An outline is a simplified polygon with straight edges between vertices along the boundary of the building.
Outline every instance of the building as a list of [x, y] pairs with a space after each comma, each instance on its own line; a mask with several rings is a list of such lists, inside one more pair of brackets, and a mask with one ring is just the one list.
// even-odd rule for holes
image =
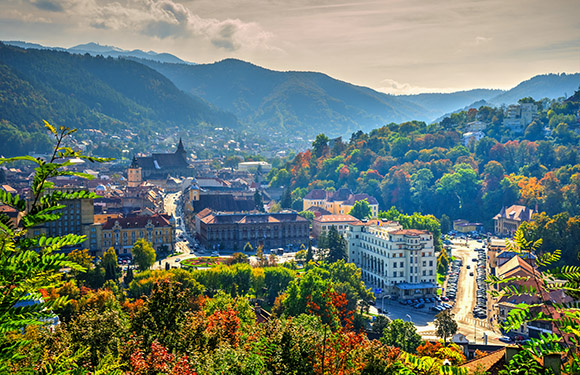
[[487, 126], [487, 124], [481, 121], [476, 121], [470, 122], [466, 124], [465, 128], [465, 132], [482, 132], [486, 130]]
[[186, 152], [181, 139], [180, 138], [176, 151], [173, 153], [154, 153], [150, 156], [144, 157], [135, 157], [134, 160], [129, 169], [135, 170], [138, 166], [141, 170], [140, 174], [142, 179], [148, 180], [165, 181], [168, 175], [179, 176], [188, 176], [193, 173], [193, 169], [189, 167], [187, 159], [187, 152]]
[[531, 221], [534, 210], [528, 208], [520, 205], [513, 205], [508, 208], [502, 207], [501, 211], [493, 218], [494, 222], [495, 234], [502, 236], [513, 236], [521, 224], [525, 222]]
[[266, 174], [270, 172], [272, 169], [272, 165], [269, 163], [262, 161], [254, 161], [252, 162], [244, 162], [238, 163], [238, 170], [241, 171], [249, 172], [254, 173], [260, 170], [262, 174]]
[[467, 147], [470, 143], [475, 143], [479, 141], [486, 136], [485, 135], [484, 133], [480, 131], [475, 131], [477, 132], [467, 132], [463, 134], [463, 145]]
[[173, 252], [175, 248], [175, 222], [173, 218], [165, 214], [157, 214], [150, 216], [138, 216], [122, 218], [109, 218], [102, 226], [102, 252], [113, 246], [117, 255], [130, 255], [133, 244], [139, 239], [145, 239], [152, 244], [153, 248], [157, 251], [164, 252]]
[[348, 260], [361, 268], [362, 280], [380, 289], [388, 295], [408, 299], [431, 295], [435, 295], [438, 286], [436, 282], [436, 259], [433, 236], [430, 232], [422, 230], [404, 229], [397, 223], [377, 223], [367, 224], [350, 224], [347, 232], [348, 252]]
[[318, 238], [323, 231], [328, 232], [331, 226], [335, 226], [340, 234], [344, 234], [348, 228], [348, 224], [355, 224], [360, 222], [358, 219], [350, 215], [323, 215], [323, 216], [314, 217], [312, 225], [312, 233], [315, 238]]
[[31, 228], [28, 233], [29, 236], [38, 236], [43, 235], [49, 237], [60, 236], [64, 236], [68, 234], [82, 235], [86, 235], [86, 241], [72, 248], [63, 248], [63, 252], [68, 252], [78, 248], [87, 248], [94, 257], [101, 249], [100, 225], [94, 223], [94, 210], [93, 199], [70, 199], [59, 201], [59, 204], [66, 206], [58, 211], [61, 215], [59, 219], [40, 224]]
[[142, 169], [137, 161], [136, 157], [133, 157], [132, 163], [131, 164], [128, 169], [128, 186], [131, 187], [135, 187], [139, 186], [142, 182]]
[[503, 126], [509, 130], [513, 133], [522, 133], [529, 124], [534, 120], [537, 115], [537, 108], [536, 104], [532, 103], [521, 103], [523, 104], [512, 105], [508, 106], [503, 122]]
[[330, 192], [320, 189], [315, 189], [309, 192], [303, 199], [303, 210], [307, 210], [313, 206], [322, 208], [335, 215], [345, 215], [349, 214], [354, 205], [358, 201], [367, 200], [368, 203], [371, 210], [371, 217], [378, 217], [378, 201], [373, 197], [367, 194], [353, 194], [350, 189], [342, 188], [335, 192]]
[[462, 233], [479, 232], [483, 231], [483, 224], [481, 223], [472, 223], [466, 220], [460, 219], [453, 221], [453, 230]]
[[303, 245], [307, 245], [309, 238], [309, 221], [294, 212], [264, 213], [245, 213], [215, 212], [209, 209], [205, 209], [196, 215], [196, 230], [201, 243], [205, 247], [209, 249], [216, 249], [241, 250], [248, 242], [255, 248], [262, 244], [265, 249], [276, 248], [285, 248], [289, 250], [297, 250]]

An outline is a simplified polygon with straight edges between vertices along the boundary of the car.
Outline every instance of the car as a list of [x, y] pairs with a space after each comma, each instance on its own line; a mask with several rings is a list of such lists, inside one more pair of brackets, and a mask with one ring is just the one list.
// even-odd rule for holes
[[466, 269], [470, 269], [471, 268], [469, 264], [468, 266], [467, 264]]
[[498, 340], [505, 343], [512, 343], [512, 339], [508, 336], [501, 336]]
[[470, 271], [469, 276], [474, 276], [474, 274], [475, 273], [471, 272]]
[[414, 306], [416, 309], [420, 309], [425, 307], [425, 304], [423, 303], [419, 303]]
[[405, 300], [401, 300], [398, 302], [402, 305], [407, 305], [407, 301]]
[[180, 262], [180, 258], [177, 258], [173, 261], [176, 263]]
[[450, 300], [445, 296], [444, 296], [440, 298], [442, 299], [441, 300], [446, 302]]
[[431, 306], [429, 309], [429, 310], [438, 312], [439, 311], [440, 311], [437, 306]]
[[218, 252], [215, 251], [211, 253], [211, 256], [214, 257], [218, 257], [220, 256]]

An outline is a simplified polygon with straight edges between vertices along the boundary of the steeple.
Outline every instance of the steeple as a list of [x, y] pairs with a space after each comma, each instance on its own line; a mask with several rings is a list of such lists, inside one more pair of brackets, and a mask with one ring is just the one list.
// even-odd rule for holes
[[174, 153], [178, 154], [183, 153], [181, 154], [186, 154], [182, 141], [181, 137], [180, 137], [176, 152]]
[[129, 167], [130, 168], [138, 168], [139, 166], [137, 162], [136, 156], [134, 154], [132, 162]]

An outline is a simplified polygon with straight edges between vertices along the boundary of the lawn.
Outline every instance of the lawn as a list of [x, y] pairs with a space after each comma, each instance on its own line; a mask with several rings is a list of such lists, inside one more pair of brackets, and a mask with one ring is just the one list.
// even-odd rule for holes
[[227, 258], [221, 257], [196, 257], [198, 258], [193, 258], [182, 260], [181, 263], [184, 268], [208, 268], [214, 267], [221, 264], [225, 264]]

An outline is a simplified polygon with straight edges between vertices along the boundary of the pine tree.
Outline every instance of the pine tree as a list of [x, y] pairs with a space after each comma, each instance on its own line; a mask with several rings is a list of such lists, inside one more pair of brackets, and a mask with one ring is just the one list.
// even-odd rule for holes
[[264, 212], [265, 211], [264, 208], [262, 196], [260, 192], [256, 189], [255, 193], [254, 194], [254, 201], [256, 209], [260, 212]]
[[281, 199], [280, 204], [283, 209], [287, 209], [291, 208], [292, 202], [290, 186], [287, 186], [286, 189], [285, 189]]
[[306, 263], [311, 262], [309, 261], [313, 260], [313, 251], [311, 242], [309, 239], [308, 246], [306, 256]]

